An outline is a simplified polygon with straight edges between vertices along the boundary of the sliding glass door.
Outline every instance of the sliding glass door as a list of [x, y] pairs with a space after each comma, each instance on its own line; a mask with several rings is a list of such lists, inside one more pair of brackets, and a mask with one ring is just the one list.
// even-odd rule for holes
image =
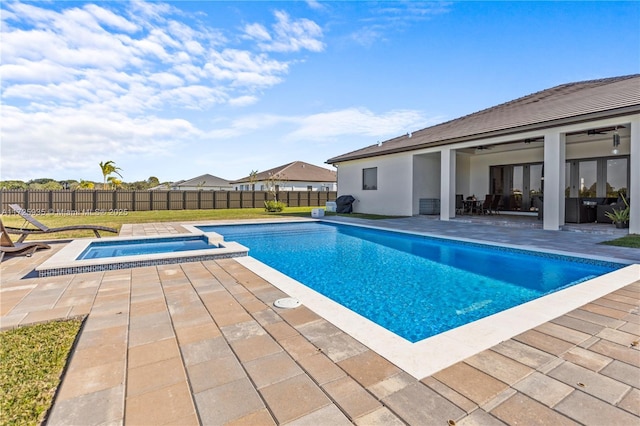
[[[578, 198], [617, 198], [620, 192], [626, 193], [630, 184], [629, 163], [629, 156], [570, 160], [566, 162], [565, 171], [565, 197]], [[528, 163], [526, 164], [500, 165], [490, 167], [490, 190], [492, 194], [499, 194], [503, 196], [501, 208], [505, 211], [524, 212], [536, 212], [541, 208], [544, 188], [544, 172], [543, 163]]]
[[617, 198], [619, 192], [626, 193], [629, 185], [629, 174], [628, 157], [616, 157], [614, 158], [605, 158], [578, 160], [572, 160], [567, 162], [565, 179], [566, 179], [566, 189], [565, 193], [567, 197], [592, 197], [602, 198], [606, 197]]
[[540, 200], [543, 190], [543, 163], [530, 163], [517, 165], [495, 166], [490, 167], [490, 173], [491, 193], [503, 195], [503, 210], [518, 211], [537, 211], [540, 205]]

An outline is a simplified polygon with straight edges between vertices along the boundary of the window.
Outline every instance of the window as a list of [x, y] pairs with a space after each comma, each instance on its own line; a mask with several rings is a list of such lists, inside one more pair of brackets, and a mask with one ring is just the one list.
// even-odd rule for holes
[[314, 188], [310, 185], [307, 186], [307, 191], [312, 191], [313, 189]]
[[579, 197], [597, 197], [597, 189], [596, 185], [597, 181], [597, 162], [594, 160], [587, 161], [580, 161], [578, 170], [579, 176]]
[[606, 197], [617, 197], [619, 192], [627, 193], [627, 180], [629, 175], [627, 158], [615, 158], [611, 159], [608, 159], [606, 165]]
[[363, 170], [363, 190], [377, 190], [377, 168], [367, 168]]

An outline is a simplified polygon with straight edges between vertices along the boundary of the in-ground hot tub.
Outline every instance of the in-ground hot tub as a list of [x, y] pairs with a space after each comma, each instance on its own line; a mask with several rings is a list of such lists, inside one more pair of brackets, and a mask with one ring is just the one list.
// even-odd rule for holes
[[247, 256], [248, 252], [247, 248], [235, 242], [225, 241], [217, 233], [196, 233], [171, 236], [96, 238], [74, 240], [38, 267], [36, 271], [40, 277], [124, 269], [147, 266], [182, 263], [243, 256]]

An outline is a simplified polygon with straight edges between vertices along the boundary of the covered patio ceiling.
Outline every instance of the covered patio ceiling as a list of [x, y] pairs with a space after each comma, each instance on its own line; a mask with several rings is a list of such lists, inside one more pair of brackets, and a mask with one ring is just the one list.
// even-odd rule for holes
[[[628, 140], [630, 137], [630, 126], [622, 124], [617, 126], [594, 127], [577, 132], [566, 133], [566, 144], [569, 145], [590, 142], [600, 142], [612, 145], [614, 132], [618, 134], [622, 140]], [[545, 139], [541, 136], [539, 137], [532, 137], [499, 143], [489, 144], [479, 144], [472, 147], [458, 149], [457, 151], [462, 153], [478, 155], [541, 148]]]

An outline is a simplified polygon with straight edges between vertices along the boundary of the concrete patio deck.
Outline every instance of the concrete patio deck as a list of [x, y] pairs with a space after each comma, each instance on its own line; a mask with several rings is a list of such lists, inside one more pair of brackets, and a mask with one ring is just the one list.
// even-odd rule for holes
[[[167, 424], [326, 425], [352, 424], [365, 425], [385, 424], [439, 425], [546, 424], [624, 425], [640, 423], [640, 279], [636, 282], [420, 380], [414, 378], [304, 306], [289, 311], [273, 307], [273, 302], [286, 294], [232, 259], [43, 278], [30, 277], [34, 268], [62, 247], [63, 242], [29, 257], [10, 258], [1, 263], [0, 326], [5, 329], [21, 325], [76, 316], [87, 316], [47, 424], [97, 425], [108, 424], [151, 425]], [[419, 217], [365, 222], [372, 225], [475, 239], [630, 260], [640, 264], [640, 250], [596, 245], [612, 236], [582, 232], [552, 232], [520, 227], [505, 228], [461, 222], [444, 222]], [[184, 232], [179, 223], [126, 225], [120, 235], [158, 235]]]

